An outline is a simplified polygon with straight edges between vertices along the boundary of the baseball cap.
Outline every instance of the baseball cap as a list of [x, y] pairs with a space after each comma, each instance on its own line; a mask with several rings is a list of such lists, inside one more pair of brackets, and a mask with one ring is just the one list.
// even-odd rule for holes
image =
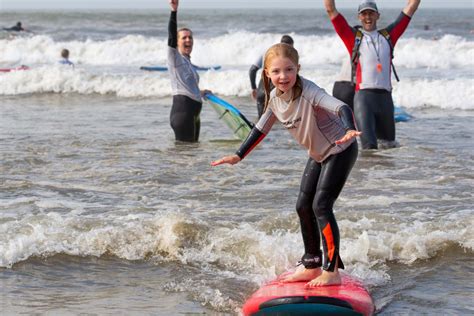
[[371, 10], [377, 12], [378, 12], [378, 10], [377, 6], [375, 2], [371, 1], [364, 0], [360, 5], [359, 4], [358, 11], [359, 15], [362, 11], [367, 10]]

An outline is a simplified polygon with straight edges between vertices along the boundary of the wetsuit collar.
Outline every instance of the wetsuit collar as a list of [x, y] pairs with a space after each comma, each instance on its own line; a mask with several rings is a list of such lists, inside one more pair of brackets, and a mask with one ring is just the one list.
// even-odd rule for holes
[[276, 92], [276, 96], [283, 100], [284, 101], [288, 103], [289, 102], [292, 100], [293, 93], [293, 89], [291, 89], [288, 91], [284, 93], [281, 91], [277, 89]]

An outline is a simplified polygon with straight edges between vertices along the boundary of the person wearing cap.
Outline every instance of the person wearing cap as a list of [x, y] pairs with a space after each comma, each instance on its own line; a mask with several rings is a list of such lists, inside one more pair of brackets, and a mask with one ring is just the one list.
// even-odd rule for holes
[[[257, 101], [257, 106], [258, 118], [262, 117], [265, 100], [265, 95], [263, 86], [263, 82], [261, 79], [257, 87], [256, 83], [256, 79], [258, 70], [262, 68], [263, 64], [263, 55], [261, 55], [251, 66], [249, 70], [249, 75], [252, 91], [251, 95], [253, 99]], [[289, 45], [293, 47], [294, 41], [292, 37], [288, 35], [283, 35], [280, 40], [280, 43], [284, 43]]]
[[376, 2], [368, 0], [363, 0], [358, 7], [358, 17], [361, 27], [362, 37], [357, 37], [358, 31], [356, 27], [351, 27], [341, 13], [337, 11], [334, 0], [324, 0], [324, 5], [335, 30], [344, 43], [351, 58], [354, 47], [358, 47], [357, 58], [354, 64], [354, 73], [353, 80], [355, 84], [354, 112], [357, 125], [362, 134], [360, 138], [363, 149], [378, 149], [378, 140], [384, 141], [388, 146], [392, 147], [396, 144], [395, 137], [394, 107], [391, 93], [392, 89], [391, 81], [392, 51], [399, 38], [403, 34], [420, 3], [420, 0], [408, 0], [407, 4], [396, 20], [384, 29], [390, 40], [377, 30], [377, 22], [380, 17]]

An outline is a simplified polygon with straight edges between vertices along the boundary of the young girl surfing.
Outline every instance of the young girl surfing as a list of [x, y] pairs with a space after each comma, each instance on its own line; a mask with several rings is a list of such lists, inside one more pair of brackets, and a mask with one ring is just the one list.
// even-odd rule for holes
[[[356, 130], [352, 112], [348, 106], [328, 94], [314, 83], [298, 75], [300, 66], [298, 52], [290, 45], [279, 43], [271, 47], [265, 54], [263, 77], [266, 97], [264, 113], [234, 156], [227, 156], [212, 162], [212, 166], [223, 164], [235, 164], [241, 161], [269, 132], [276, 120], [280, 121], [298, 142], [308, 150], [309, 158], [302, 179], [296, 209], [299, 216], [305, 251], [301, 261], [303, 266], [281, 281], [286, 282], [308, 281], [307, 287], [341, 284], [341, 279], [337, 268], [345, 268], [339, 255], [339, 231], [333, 211], [333, 206], [357, 158], [358, 152], [356, 137], [362, 134]], [[275, 88], [270, 92], [270, 80]]]

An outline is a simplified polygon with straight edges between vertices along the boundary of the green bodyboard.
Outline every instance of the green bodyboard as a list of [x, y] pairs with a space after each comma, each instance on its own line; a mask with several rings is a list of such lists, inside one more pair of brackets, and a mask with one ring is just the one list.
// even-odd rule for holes
[[207, 100], [211, 106], [216, 112], [220, 120], [224, 122], [230, 129], [235, 137], [242, 140], [246, 139], [252, 128], [251, 124], [236, 108], [224, 101], [220, 99], [213, 95], [207, 95]]

